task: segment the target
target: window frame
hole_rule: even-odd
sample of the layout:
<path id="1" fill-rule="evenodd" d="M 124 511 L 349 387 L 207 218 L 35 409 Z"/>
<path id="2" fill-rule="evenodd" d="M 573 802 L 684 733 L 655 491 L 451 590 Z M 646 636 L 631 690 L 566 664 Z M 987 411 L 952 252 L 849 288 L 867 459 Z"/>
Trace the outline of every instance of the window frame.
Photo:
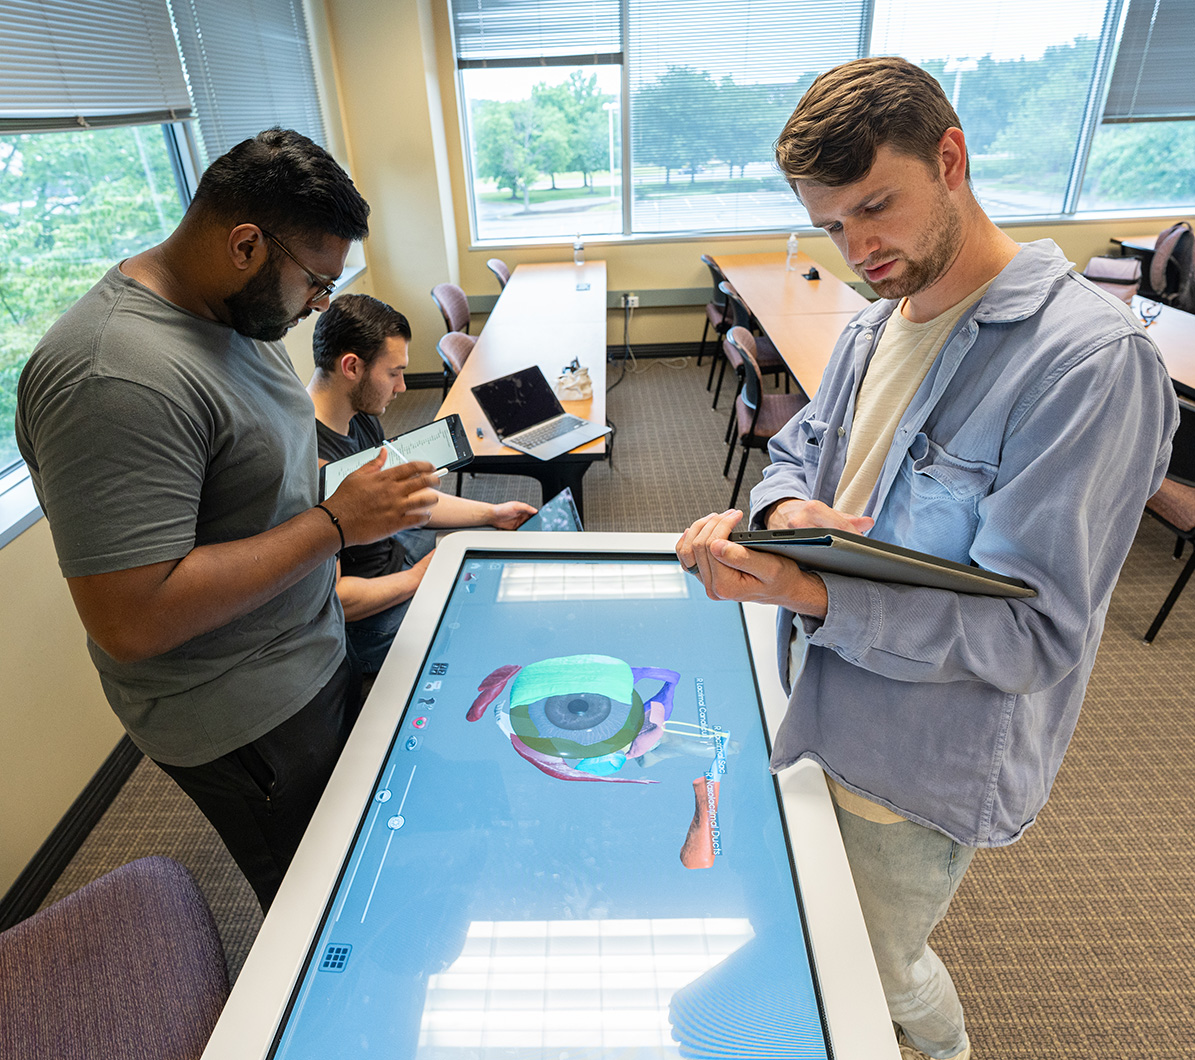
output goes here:
<path id="1" fill-rule="evenodd" d="M 38 521 L 44 514 L 37 499 L 27 465 L 21 460 L 4 469 L 0 469 L 0 550 Z M 193 119 L 164 123 L 158 127 L 163 133 L 183 210 L 189 205 L 198 181 L 198 168 L 199 150 L 194 134 Z"/>
<path id="2" fill-rule="evenodd" d="M 513 67 L 536 68 L 574 61 L 576 65 L 615 64 L 620 65 L 620 198 L 622 214 L 622 232 L 587 234 L 584 239 L 594 245 L 679 243 L 700 240 L 757 238 L 785 234 L 791 227 L 698 228 L 664 232 L 634 232 L 632 226 L 634 178 L 630 159 L 634 138 L 630 128 L 630 48 L 627 6 L 636 0 L 623 0 L 620 51 L 607 54 L 582 53 L 568 56 L 536 57 L 459 58 L 451 10 L 448 20 L 458 127 L 469 228 L 469 249 L 478 251 L 560 245 L 571 241 L 572 235 L 479 237 L 469 97 L 466 93 L 463 72 L 480 67 Z M 1071 166 L 1066 179 L 1062 209 L 1054 213 L 1003 215 L 991 212 L 992 219 L 1003 228 L 1092 223 L 1102 221 L 1167 219 L 1195 209 L 1195 201 L 1180 205 L 1132 206 L 1121 209 L 1079 210 L 1094 140 L 1104 121 L 1104 109 L 1116 68 L 1117 55 L 1132 0 L 1107 0 L 1097 50 Z M 863 54 L 870 54 L 873 5 L 869 5 L 859 39 Z M 795 225 L 800 235 L 820 235 L 820 229 L 809 225 Z M 451 8 L 454 0 L 443 0 Z"/>

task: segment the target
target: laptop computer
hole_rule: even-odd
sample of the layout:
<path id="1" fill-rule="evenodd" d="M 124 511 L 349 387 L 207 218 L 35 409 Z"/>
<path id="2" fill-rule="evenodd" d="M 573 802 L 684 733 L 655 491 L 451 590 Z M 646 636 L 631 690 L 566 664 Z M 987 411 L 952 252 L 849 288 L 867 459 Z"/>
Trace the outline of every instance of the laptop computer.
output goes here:
<path id="1" fill-rule="evenodd" d="M 480 406 L 499 438 L 505 445 L 543 460 L 548 460 L 610 433 L 609 427 L 566 413 L 540 368 L 535 365 L 473 387 L 472 391 Z"/>

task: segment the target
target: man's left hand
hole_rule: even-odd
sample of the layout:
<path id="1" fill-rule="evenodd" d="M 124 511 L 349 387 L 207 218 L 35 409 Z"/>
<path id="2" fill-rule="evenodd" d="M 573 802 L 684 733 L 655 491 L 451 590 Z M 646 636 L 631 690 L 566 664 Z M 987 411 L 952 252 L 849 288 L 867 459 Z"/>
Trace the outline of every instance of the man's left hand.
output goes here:
<path id="1" fill-rule="evenodd" d="M 820 618 L 826 617 L 828 598 L 824 582 L 815 574 L 804 571 L 793 561 L 775 554 L 751 549 L 729 540 L 729 535 L 742 519 L 742 512 L 733 509 L 720 514 L 711 514 L 697 521 L 684 532 L 676 546 L 677 557 L 687 571 L 700 579 L 709 598 L 780 605 L 799 614 Z"/>
<path id="2" fill-rule="evenodd" d="M 489 521 L 489 525 L 499 529 L 512 530 L 516 529 L 536 513 L 537 509 L 526 503 L 515 501 L 510 501 L 499 504 L 493 505 Z"/>

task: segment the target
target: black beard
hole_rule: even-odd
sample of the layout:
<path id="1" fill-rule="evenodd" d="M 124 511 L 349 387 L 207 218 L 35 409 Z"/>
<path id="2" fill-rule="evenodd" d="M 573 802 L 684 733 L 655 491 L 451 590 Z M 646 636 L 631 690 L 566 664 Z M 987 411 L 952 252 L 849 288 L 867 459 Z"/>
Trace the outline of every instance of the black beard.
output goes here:
<path id="1" fill-rule="evenodd" d="M 247 337 L 262 341 L 277 341 L 285 336 L 294 317 L 279 319 L 278 314 L 283 312 L 279 265 L 272 258 L 236 292 L 225 299 L 230 325 L 239 333 Z"/>

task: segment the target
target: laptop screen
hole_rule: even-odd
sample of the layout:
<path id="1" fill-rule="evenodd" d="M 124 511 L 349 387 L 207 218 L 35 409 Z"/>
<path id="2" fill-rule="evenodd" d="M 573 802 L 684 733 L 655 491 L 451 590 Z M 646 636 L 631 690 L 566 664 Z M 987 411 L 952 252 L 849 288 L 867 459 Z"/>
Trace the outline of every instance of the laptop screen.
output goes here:
<path id="1" fill-rule="evenodd" d="M 483 411 L 500 437 L 510 436 L 559 415 L 564 411 L 539 366 L 532 366 L 476 386 L 472 390 Z"/>

